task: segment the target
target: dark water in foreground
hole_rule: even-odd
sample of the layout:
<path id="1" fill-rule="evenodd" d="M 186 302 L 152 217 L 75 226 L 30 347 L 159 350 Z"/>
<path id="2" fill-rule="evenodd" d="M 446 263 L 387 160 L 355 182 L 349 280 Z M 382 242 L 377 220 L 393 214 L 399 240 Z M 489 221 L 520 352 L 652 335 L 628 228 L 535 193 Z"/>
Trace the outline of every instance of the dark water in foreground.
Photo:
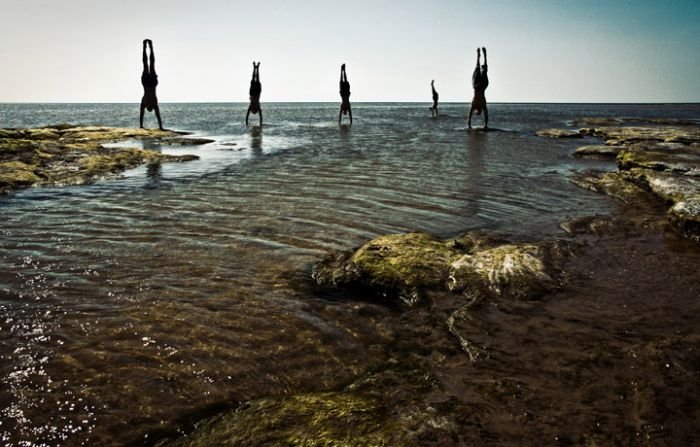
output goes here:
<path id="1" fill-rule="evenodd" d="M 0 440 L 6 445 L 136 443 L 185 419 L 256 397 L 335 388 L 380 361 L 376 348 L 391 337 L 383 319 L 358 315 L 352 302 L 325 299 L 308 293 L 309 268 L 331 250 L 350 249 L 379 234 L 420 230 L 447 237 L 471 229 L 498 230 L 516 238 L 539 239 L 563 236 L 557 225 L 564 219 L 612 211 L 611 200 L 579 189 L 567 181 L 572 171 L 591 168 L 612 169 L 609 163 L 576 160 L 570 155 L 580 142 L 535 138 L 534 130 L 565 125 L 582 116 L 698 117 L 699 106 L 512 105 L 494 104 L 489 108 L 495 132 L 470 132 L 465 129 L 465 104 L 442 105 L 440 118 L 432 120 L 426 104 L 356 104 L 353 127 L 337 127 L 337 104 L 264 104 L 266 124 L 262 129 L 243 127 L 245 104 L 165 104 L 162 111 L 165 126 L 213 138 L 217 142 L 203 147 L 160 148 L 167 153 L 197 153 L 201 161 L 128 171 L 124 178 L 85 186 L 26 190 L 0 199 Z M 136 105 L 0 105 L 0 127 L 20 127 L 59 123 L 135 126 L 138 112 Z"/>

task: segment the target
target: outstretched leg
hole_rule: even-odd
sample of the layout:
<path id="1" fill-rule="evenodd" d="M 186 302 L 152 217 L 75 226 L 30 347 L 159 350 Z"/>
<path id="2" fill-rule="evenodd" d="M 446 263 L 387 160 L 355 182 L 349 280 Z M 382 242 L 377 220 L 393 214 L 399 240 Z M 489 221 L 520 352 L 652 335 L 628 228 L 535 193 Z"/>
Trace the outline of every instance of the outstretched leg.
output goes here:
<path id="1" fill-rule="evenodd" d="M 150 72 L 153 76 L 154 75 L 156 74 L 155 65 L 155 59 L 153 45 L 152 41 L 149 38 L 148 43 L 148 44 L 150 48 Z"/>
<path id="2" fill-rule="evenodd" d="M 478 47 L 477 52 L 477 59 L 476 66 L 473 73 L 472 80 L 472 84 L 474 89 L 480 88 L 481 78 L 480 55 L 481 51 Z"/>
<path id="3" fill-rule="evenodd" d="M 147 46 L 148 39 L 143 40 L 143 55 L 142 53 L 143 70 L 142 77 L 148 75 L 149 71 L 148 65 Z"/>
<path id="4" fill-rule="evenodd" d="M 484 64 L 482 65 L 481 72 L 481 87 L 485 90 L 488 86 L 489 82 L 488 77 L 488 68 L 486 52 L 486 48 L 484 47 L 481 49 L 483 50 L 484 58 Z"/>

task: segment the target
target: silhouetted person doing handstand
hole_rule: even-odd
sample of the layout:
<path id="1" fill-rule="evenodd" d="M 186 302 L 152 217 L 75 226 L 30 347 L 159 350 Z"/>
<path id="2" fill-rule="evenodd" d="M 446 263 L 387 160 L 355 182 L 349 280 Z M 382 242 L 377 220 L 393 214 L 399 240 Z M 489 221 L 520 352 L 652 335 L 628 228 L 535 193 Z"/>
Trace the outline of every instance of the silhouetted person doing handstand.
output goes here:
<path id="1" fill-rule="evenodd" d="M 439 96 L 437 91 L 435 90 L 434 85 L 434 80 L 431 80 L 432 96 L 433 104 L 430 108 L 432 116 L 435 117 L 438 115 L 438 102 Z"/>
<path id="2" fill-rule="evenodd" d="M 263 120 L 263 116 L 260 104 L 261 86 L 259 75 L 259 68 L 260 62 L 257 63 L 253 62 L 253 72 L 249 90 L 250 102 L 246 115 L 246 125 L 247 127 L 250 113 L 256 114 L 260 114 L 259 120 L 260 126 L 262 126 Z"/>
<path id="3" fill-rule="evenodd" d="M 481 50 L 477 47 L 477 60 L 476 67 L 473 74 L 472 83 L 474 90 L 474 95 L 471 104 L 468 121 L 468 127 L 471 128 L 471 122 L 472 114 L 475 110 L 478 116 L 483 110 L 484 114 L 484 129 L 488 129 L 488 113 L 485 95 L 485 91 L 489 84 L 487 72 L 488 70 L 486 48 L 483 48 L 484 60 L 484 65 L 480 65 L 480 60 Z"/>
<path id="4" fill-rule="evenodd" d="M 340 124 L 342 119 L 342 115 L 350 114 L 349 115 L 350 124 L 352 124 L 352 114 L 351 107 L 349 99 L 350 95 L 350 85 L 347 79 L 347 75 L 345 69 L 345 64 L 342 64 L 341 68 L 340 79 L 340 90 L 341 102 L 338 122 Z"/>
<path id="5" fill-rule="evenodd" d="M 155 111 L 159 126 L 162 131 L 163 129 L 156 93 L 156 88 L 158 84 L 158 78 L 155 69 L 155 60 L 152 41 L 146 38 L 143 42 L 143 70 L 141 80 L 144 89 L 144 93 L 140 107 L 140 127 L 143 128 L 144 110 Z M 147 44 L 150 48 L 150 67 L 149 64 L 149 59 L 147 56 Z"/>

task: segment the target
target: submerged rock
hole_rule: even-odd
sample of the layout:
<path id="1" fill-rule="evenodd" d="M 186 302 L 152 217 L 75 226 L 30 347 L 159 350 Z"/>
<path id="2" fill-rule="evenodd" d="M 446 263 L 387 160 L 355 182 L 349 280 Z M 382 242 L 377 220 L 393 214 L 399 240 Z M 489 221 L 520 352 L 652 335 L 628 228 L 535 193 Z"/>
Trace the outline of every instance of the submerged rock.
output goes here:
<path id="1" fill-rule="evenodd" d="M 580 187 L 599 193 L 608 195 L 618 199 L 625 203 L 630 204 L 637 203 L 644 200 L 648 193 L 638 185 L 627 180 L 624 175 L 617 172 L 607 172 L 603 173 L 592 171 L 575 173 L 571 179 L 573 183 Z"/>
<path id="2" fill-rule="evenodd" d="M 398 426 L 382 426 L 384 407 L 382 403 L 376 399 L 347 393 L 328 392 L 297 395 L 286 397 L 262 399 L 248 403 L 242 408 L 201 424 L 193 434 L 166 445 L 189 446 L 351 446 L 364 446 L 391 445 L 391 441 L 401 434 L 395 430 Z"/>
<path id="3" fill-rule="evenodd" d="M 167 131 L 154 129 L 120 128 L 90 126 L 78 127 L 67 125 L 57 125 L 51 127 L 31 129 L 0 129 L 0 193 L 6 193 L 17 189 L 41 185 L 60 185 L 88 183 L 98 179 L 113 177 L 127 169 L 146 163 L 175 162 L 195 160 L 199 158 L 195 155 L 172 156 L 155 151 L 135 148 L 109 146 L 105 144 L 137 139 L 149 140 L 171 144 L 202 144 L 206 140 L 183 139 L 182 132 Z"/>
<path id="4" fill-rule="evenodd" d="M 531 298 L 546 290 L 556 287 L 559 274 L 552 260 L 554 251 L 561 258 L 558 243 L 530 244 L 514 244 L 475 233 L 469 233 L 457 239 L 440 240 L 423 233 L 410 233 L 377 237 L 351 254 L 333 255 L 315 266 L 312 276 L 320 286 L 367 289 L 375 295 L 391 301 L 397 298 L 410 305 L 415 304 L 432 291 L 449 291 L 468 295 L 507 296 L 518 299 Z"/>

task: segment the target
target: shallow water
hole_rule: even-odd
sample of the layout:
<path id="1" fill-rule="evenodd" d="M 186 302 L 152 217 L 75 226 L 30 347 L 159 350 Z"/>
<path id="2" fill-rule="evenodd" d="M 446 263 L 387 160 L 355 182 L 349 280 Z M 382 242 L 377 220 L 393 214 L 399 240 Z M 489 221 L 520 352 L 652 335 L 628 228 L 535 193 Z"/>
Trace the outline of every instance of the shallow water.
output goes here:
<path id="1" fill-rule="evenodd" d="M 591 168 L 612 169 L 611 163 L 575 160 L 570 154 L 582 141 L 549 140 L 533 136 L 538 128 L 562 126 L 581 116 L 632 116 L 698 117 L 699 106 L 552 105 L 496 104 L 489 107 L 494 132 L 466 131 L 464 104 L 444 104 L 439 119 L 430 119 L 427 104 L 356 104 L 354 125 L 337 127 L 337 104 L 263 104 L 267 125 L 245 129 L 243 104 L 163 104 L 164 126 L 213 138 L 217 142 L 201 147 L 159 147 L 167 153 L 197 153 L 200 161 L 133 169 L 119 179 L 86 186 L 35 188 L 0 198 L 0 378 L 0 439 L 7 445 L 140 442 L 179 423 L 253 397 L 335 387 L 381 361 L 383 341 L 390 336 L 381 316 L 390 311 L 377 306 L 372 317 L 357 312 L 352 303 L 310 296 L 307 289 L 310 266 L 331 250 L 351 248 L 379 234 L 420 230 L 447 237 L 474 228 L 504 232 L 516 238 L 537 239 L 563 236 L 557 225 L 564 219 L 610 211 L 614 205 L 608 198 L 581 190 L 567 181 L 572 171 Z M 138 113 L 136 105 L 0 105 L 0 128 L 60 123 L 134 126 Z"/>

